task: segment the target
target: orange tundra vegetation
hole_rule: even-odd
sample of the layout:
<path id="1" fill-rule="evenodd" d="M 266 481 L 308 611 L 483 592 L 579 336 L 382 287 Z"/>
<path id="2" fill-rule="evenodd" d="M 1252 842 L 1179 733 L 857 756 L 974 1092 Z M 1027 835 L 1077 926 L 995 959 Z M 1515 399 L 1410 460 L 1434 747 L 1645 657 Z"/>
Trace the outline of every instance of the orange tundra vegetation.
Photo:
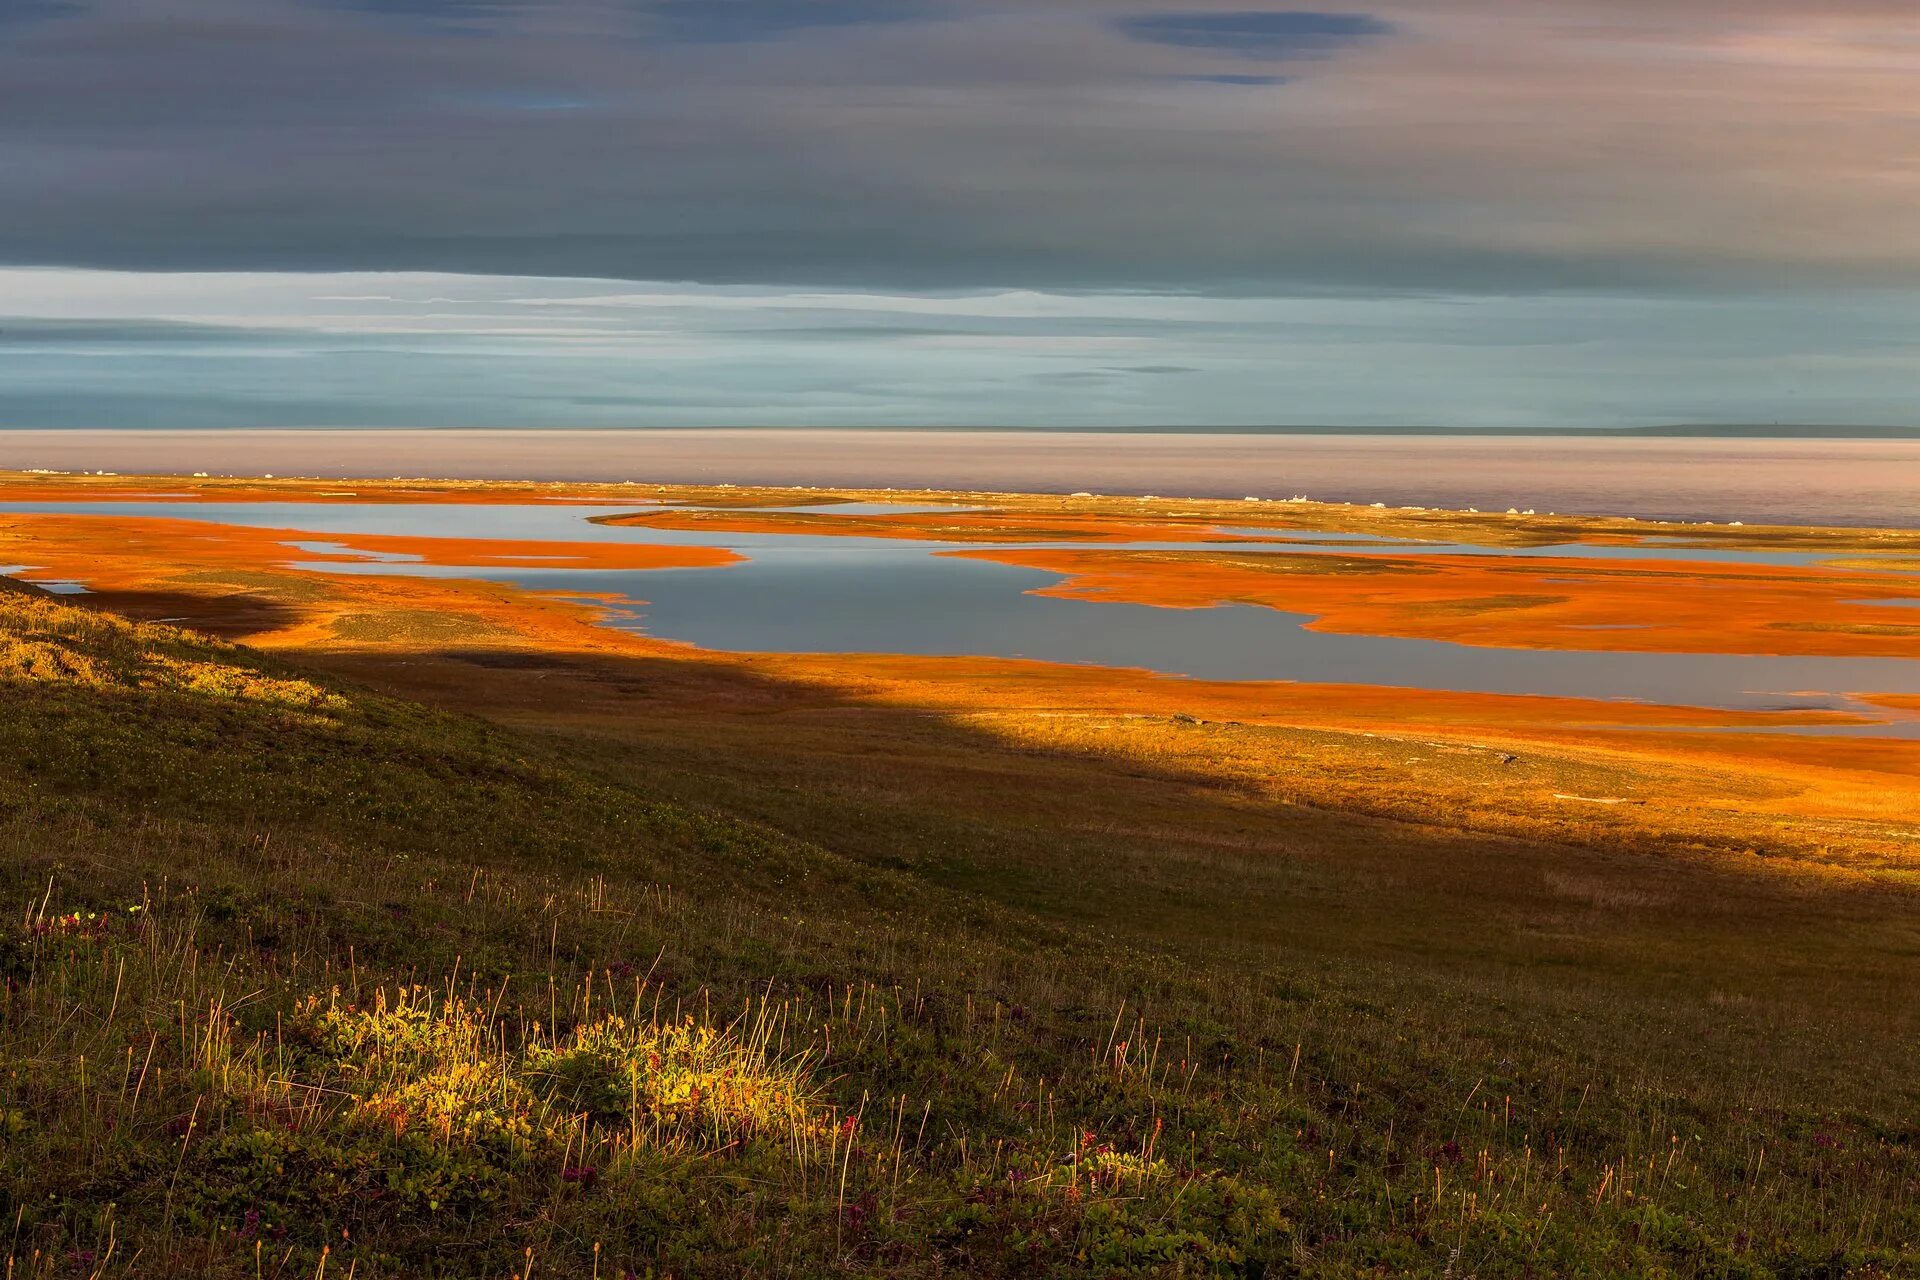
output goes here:
<path id="1" fill-rule="evenodd" d="M 1315 615 L 1314 630 L 1450 641 L 1492 647 L 1920 658 L 1920 623 L 1904 624 L 1873 600 L 1907 598 L 1916 589 L 1911 576 L 1824 568 L 1706 564 L 1683 559 L 1607 564 L 1571 557 L 1455 557 L 1418 555 L 1305 556 L 1239 548 L 1188 552 L 1037 550 L 956 553 L 1061 574 L 1065 581 L 1038 594 L 1181 608 L 1241 603 Z"/>

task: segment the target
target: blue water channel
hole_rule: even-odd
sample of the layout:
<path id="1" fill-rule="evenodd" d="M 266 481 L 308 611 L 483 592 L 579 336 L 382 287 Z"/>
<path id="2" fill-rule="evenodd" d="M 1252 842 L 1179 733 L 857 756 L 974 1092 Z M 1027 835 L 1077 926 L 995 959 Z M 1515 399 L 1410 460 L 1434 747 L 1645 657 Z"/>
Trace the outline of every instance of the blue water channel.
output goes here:
<path id="1" fill-rule="evenodd" d="M 76 502 L 0 504 L 0 512 L 170 518 L 299 531 L 288 543 L 290 564 L 322 573 L 485 579 L 568 597 L 613 596 L 605 624 L 712 650 L 1007 657 L 1130 668 L 1209 679 L 1276 680 L 1601 699 L 1749 710 L 1846 709 L 1884 716 L 1849 699 L 1852 693 L 1920 693 L 1920 662 L 1906 659 L 1507 649 L 1394 637 L 1321 633 L 1304 628 L 1313 616 L 1242 605 L 1181 609 L 1030 594 L 1062 580 L 1054 573 L 941 553 L 982 548 L 977 544 L 830 535 L 747 533 L 591 523 L 589 518 L 658 508 L 626 506 L 290 503 Z M 1520 549 L 1373 539 L 1363 535 L 1232 527 L 1219 531 L 1277 540 L 1234 549 L 1265 554 L 1557 556 L 1605 561 L 1681 560 L 1728 564 L 1813 564 L 1825 557 L 1815 553 L 1574 544 Z M 352 534 L 482 538 L 526 541 L 527 563 L 501 567 L 441 566 L 370 553 L 354 564 L 304 560 L 302 554 L 332 554 Z M 540 562 L 545 542 L 610 542 L 733 549 L 747 559 L 718 568 L 619 571 L 568 569 Z M 1194 543 L 1085 543 L 1065 540 L 994 545 L 995 550 L 1096 546 L 1105 550 L 1196 550 Z M 892 508 L 830 506 L 822 514 L 879 514 Z M 1920 720 L 1870 730 L 1920 737 Z"/>

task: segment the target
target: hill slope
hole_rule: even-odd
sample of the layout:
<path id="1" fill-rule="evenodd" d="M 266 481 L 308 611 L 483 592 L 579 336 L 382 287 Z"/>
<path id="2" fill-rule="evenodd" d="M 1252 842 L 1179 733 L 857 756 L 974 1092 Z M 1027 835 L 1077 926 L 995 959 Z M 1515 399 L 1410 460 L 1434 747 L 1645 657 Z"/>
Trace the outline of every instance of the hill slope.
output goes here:
<path id="1" fill-rule="evenodd" d="M 1872 1082 L 1896 1063 L 1863 1060 L 1859 1095 L 1795 1097 L 1760 1063 L 1749 1079 L 1657 1076 L 1547 1002 L 1341 973 L 1224 971 L 985 899 L 572 768 L 556 744 L 356 689 L 185 631 L 130 622 L 0 583 L 0 868 L 13 903 L 0 946 L 9 984 L 0 1007 L 0 1173 L 15 1275 L 545 1276 L 1242 1274 L 1249 1275 L 1911 1274 L 1919 1225 L 1913 1121 Z"/>

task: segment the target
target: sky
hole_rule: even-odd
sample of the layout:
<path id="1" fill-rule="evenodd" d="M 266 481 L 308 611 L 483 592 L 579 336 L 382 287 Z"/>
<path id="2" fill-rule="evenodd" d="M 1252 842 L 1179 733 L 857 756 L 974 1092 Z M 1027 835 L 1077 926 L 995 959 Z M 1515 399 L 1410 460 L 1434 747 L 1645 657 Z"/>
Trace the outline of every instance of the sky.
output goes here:
<path id="1" fill-rule="evenodd" d="M 1166 0 L 0 0 L 0 426 L 1393 425 L 1530 428 L 1694 422 L 1920 424 L 1920 16 L 1910 0 L 1380 0 L 1313 8 Z"/>

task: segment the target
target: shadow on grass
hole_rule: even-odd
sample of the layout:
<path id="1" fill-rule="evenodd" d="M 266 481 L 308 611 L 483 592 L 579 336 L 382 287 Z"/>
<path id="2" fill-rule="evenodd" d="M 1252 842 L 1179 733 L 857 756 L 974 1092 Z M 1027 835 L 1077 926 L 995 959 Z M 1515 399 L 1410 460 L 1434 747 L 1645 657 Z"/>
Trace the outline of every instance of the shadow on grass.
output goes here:
<path id="1" fill-rule="evenodd" d="M 1508 983 L 1623 1001 L 1751 1001 L 1761 1017 L 1826 1022 L 1843 1009 L 1884 1027 L 1915 1022 L 1901 991 L 1919 975 L 1909 942 L 1920 921 L 1920 897 L 1898 886 L 1776 862 L 1760 829 L 1722 843 L 1698 831 L 1659 832 L 1605 824 L 1608 815 L 1561 820 L 1558 838 L 1525 839 L 1462 828 L 1444 793 L 1407 794 L 1402 809 L 1425 810 L 1423 822 L 1285 799 L 1209 768 L 1208 753 L 1242 743 L 1309 794 L 1330 775 L 1345 787 L 1402 788 L 1405 752 L 1356 735 L 1315 735 L 1145 718 L 1127 720 L 1116 733 L 1164 736 L 1181 750 L 1127 753 L 1111 737 L 1068 743 L 983 728 L 943 709 L 885 704 L 854 686 L 786 680 L 726 659 L 459 649 L 390 660 L 368 653 L 314 655 L 325 665 L 428 700 L 541 733 L 572 772 L 684 805 L 747 818 L 855 861 L 960 894 L 1203 964 L 1388 972 L 1421 980 Z M 1511 771 L 1495 758 L 1465 762 L 1454 790 L 1510 784 Z"/>
<path id="2" fill-rule="evenodd" d="M 94 607 L 139 620 L 191 628 L 227 640 L 238 642 L 296 625 L 302 616 L 295 605 L 269 595 L 250 591 L 236 591 L 217 595 L 183 591 L 144 590 L 140 591 L 116 591 L 101 597 L 66 597 L 66 603 Z"/>

